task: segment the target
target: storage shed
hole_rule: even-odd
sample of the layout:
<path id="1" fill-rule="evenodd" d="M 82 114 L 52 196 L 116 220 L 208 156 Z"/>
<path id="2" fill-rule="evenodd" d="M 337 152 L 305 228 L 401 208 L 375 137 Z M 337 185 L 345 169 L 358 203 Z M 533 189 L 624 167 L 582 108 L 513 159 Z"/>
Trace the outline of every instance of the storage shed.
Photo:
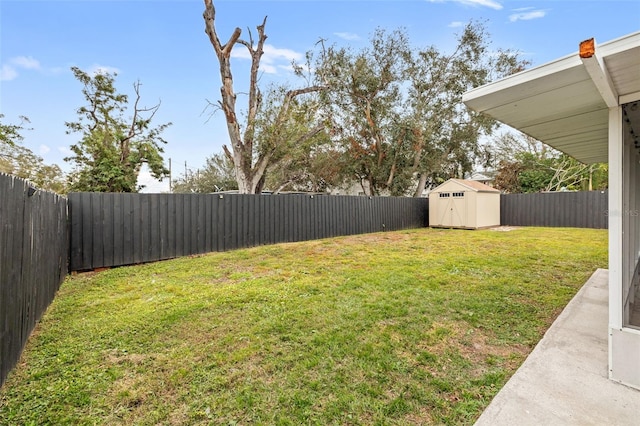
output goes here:
<path id="1" fill-rule="evenodd" d="M 500 226 L 500 191 L 480 182 L 468 180 L 450 179 L 431 191 L 429 195 L 429 225 L 433 227 L 475 229 L 496 226 Z"/>

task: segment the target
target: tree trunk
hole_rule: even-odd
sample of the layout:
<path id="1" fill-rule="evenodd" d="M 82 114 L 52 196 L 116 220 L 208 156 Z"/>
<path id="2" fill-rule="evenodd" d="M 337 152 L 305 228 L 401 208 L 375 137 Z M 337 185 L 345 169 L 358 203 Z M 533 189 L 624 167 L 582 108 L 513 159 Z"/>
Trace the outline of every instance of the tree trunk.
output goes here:
<path id="1" fill-rule="evenodd" d="M 425 173 L 421 173 L 420 176 L 417 187 L 413 195 L 413 197 L 421 197 L 426 185 L 427 178 L 427 174 Z"/>
<path id="2" fill-rule="evenodd" d="M 273 193 L 274 194 L 280 194 L 286 187 L 292 183 L 292 182 L 293 181 L 289 180 L 280 185 Z"/>
<path id="3" fill-rule="evenodd" d="M 262 98 L 258 85 L 260 60 L 264 52 L 264 46 L 267 36 L 264 31 L 267 18 L 265 17 L 261 25 L 257 25 L 258 39 L 255 45 L 250 32 L 248 41 L 240 39 L 241 30 L 236 28 L 227 43 L 223 45 L 218 38 L 215 27 L 215 8 L 212 0 L 204 0 L 205 8 L 203 15 L 205 22 L 205 30 L 218 58 L 220 66 L 220 75 L 222 80 L 220 108 L 224 112 L 231 144 L 232 154 L 227 147 L 223 147 L 225 154 L 233 163 L 239 190 L 239 193 L 247 194 L 261 193 L 265 182 L 265 174 L 275 156 L 270 152 L 260 156 L 254 164 L 255 153 L 254 148 L 257 118 Z M 244 133 L 241 132 L 236 113 L 236 95 L 234 91 L 230 57 L 234 44 L 241 44 L 247 48 L 251 57 L 251 63 L 248 108 Z M 309 87 L 287 91 L 279 112 L 276 125 L 283 125 L 289 112 L 290 105 L 295 97 L 308 93 L 324 90 L 325 86 L 309 86 Z M 277 140 L 273 142 L 276 147 L 284 142 Z M 313 136 L 319 130 L 312 130 L 309 134 Z"/>
<path id="4" fill-rule="evenodd" d="M 233 160 L 238 185 L 240 193 L 252 193 L 252 166 L 251 162 L 253 147 L 253 132 L 249 131 L 254 128 L 255 117 L 260 96 L 256 85 L 259 62 L 263 52 L 262 47 L 266 38 L 263 31 L 264 23 L 258 27 L 259 39 L 257 48 L 254 50 L 252 45 L 239 39 L 242 30 L 236 28 L 226 44 L 222 45 L 216 32 L 215 25 L 215 9 L 212 0 L 204 0 L 205 8 L 203 15 L 205 23 L 205 31 L 213 47 L 219 62 L 219 70 L 222 81 L 220 106 L 225 116 L 233 154 L 232 156 L 225 147 L 225 154 Z M 243 139 L 235 110 L 236 104 L 236 95 L 234 91 L 230 57 L 233 48 L 236 43 L 244 44 L 249 50 L 252 57 L 251 83 L 249 115 L 247 119 L 248 123 Z"/>
<path id="5" fill-rule="evenodd" d="M 243 172 L 236 167 L 236 178 L 238 185 L 238 192 L 241 194 L 247 194 L 252 193 L 250 189 L 251 189 L 251 185 L 250 180 L 249 181 Z"/>

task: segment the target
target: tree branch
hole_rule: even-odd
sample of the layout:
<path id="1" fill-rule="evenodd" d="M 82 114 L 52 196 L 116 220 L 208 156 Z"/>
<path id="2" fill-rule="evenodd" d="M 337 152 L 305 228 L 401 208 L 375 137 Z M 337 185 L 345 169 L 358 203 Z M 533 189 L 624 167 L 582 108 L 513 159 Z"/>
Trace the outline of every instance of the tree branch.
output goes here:
<path id="1" fill-rule="evenodd" d="M 276 121 L 276 125 L 278 126 L 282 125 L 289 111 L 290 105 L 293 99 L 298 96 L 305 94 L 326 90 L 329 86 L 319 85 L 315 85 L 313 86 L 291 90 L 286 93 L 280 110 Z"/>
<path id="2" fill-rule="evenodd" d="M 231 153 L 226 145 L 224 145 L 222 146 L 224 153 L 229 160 L 229 161 L 233 162 L 234 161 L 234 157 L 232 153 Z"/>
<path id="3" fill-rule="evenodd" d="M 243 145 L 238 121 L 235 110 L 236 97 L 233 87 L 233 77 L 231 72 L 230 57 L 231 51 L 233 47 L 238 40 L 241 33 L 240 29 L 236 28 L 227 43 L 222 47 L 215 29 L 215 10 L 212 0 L 204 0 L 205 8 L 203 15 L 205 23 L 205 30 L 214 49 L 219 60 L 221 81 L 222 79 L 220 108 L 224 111 L 228 131 L 234 155 L 234 163 L 236 167 L 245 168 L 245 156 L 242 155 Z"/>
<path id="4" fill-rule="evenodd" d="M 251 36 L 251 44 L 242 41 L 241 43 L 245 45 L 249 51 L 252 59 L 250 74 L 249 97 L 248 101 L 249 105 L 247 120 L 247 127 L 244 136 L 244 144 L 249 151 L 252 152 L 255 129 L 255 123 L 261 100 L 261 95 L 258 86 L 258 75 L 261 58 L 264 52 L 264 46 L 267 36 L 264 31 L 267 19 L 266 15 L 262 24 L 257 26 L 258 34 L 258 41 L 255 50 L 253 47 L 253 40 Z"/>
<path id="5" fill-rule="evenodd" d="M 225 57 L 230 57 L 231 51 L 233 47 L 238 40 L 241 34 L 241 32 L 240 28 L 235 28 L 235 29 L 231 36 L 229 40 L 222 48 L 221 54 Z"/>
<path id="6" fill-rule="evenodd" d="M 204 0 L 205 6 L 205 11 L 203 12 L 203 16 L 205 23 L 205 32 L 208 36 L 211 43 L 215 50 L 218 57 L 224 57 L 228 58 L 233 47 L 241 33 L 240 28 L 236 28 L 232 34 L 228 42 L 224 45 L 222 45 L 217 35 L 215 28 L 215 9 L 212 0 Z"/>
<path id="7" fill-rule="evenodd" d="M 296 140 L 296 144 L 300 144 L 305 142 L 320 133 L 324 128 L 323 124 L 318 124 L 318 125 L 308 132 Z"/>

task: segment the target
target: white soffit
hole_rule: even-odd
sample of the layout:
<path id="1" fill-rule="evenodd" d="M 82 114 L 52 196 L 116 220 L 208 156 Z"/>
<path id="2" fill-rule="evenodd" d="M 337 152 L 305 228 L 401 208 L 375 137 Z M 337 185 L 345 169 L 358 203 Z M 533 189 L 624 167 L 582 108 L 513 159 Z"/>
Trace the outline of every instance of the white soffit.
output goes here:
<path id="1" fill-rule="evenodd" d="M 503 79 L 472 90 L 463 95 L 463 102 L 472 109 L 486 114 L 564 152 L 585 163 L 606 162 L 608 151 L 608 107 L 577 52 L 572 55 L 507 77 Z M 640 100 L 640 31 L 596 46 L 595 53 L 611 83 L 620 104 Z"/>

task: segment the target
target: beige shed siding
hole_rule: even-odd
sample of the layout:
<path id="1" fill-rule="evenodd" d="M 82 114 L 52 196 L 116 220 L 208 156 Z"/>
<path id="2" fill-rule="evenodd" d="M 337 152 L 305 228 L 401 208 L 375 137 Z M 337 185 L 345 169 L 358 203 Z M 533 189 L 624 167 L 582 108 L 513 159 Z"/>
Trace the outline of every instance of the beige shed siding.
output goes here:
<path id="1" fill-rule="evenodd" d="M 475 229 L 485 227 L 496 226 L 500 225 L 500 191 L 479 182 L 456 179 L 450 179 L 429 193 L 429 225 L 435 227 Z"/>
<path id="2" fill-rule="evenodd" d="M 476 214 L 478 204 L 479 200 L 478 194 L 472 191 L 467 190 L 463 192 L 467 201 L 467 218 L 466 227 L 471 228 L 478 228 L 478 218 Z"/>
<path id="3" fill-rule="evenodd" d="M 500 193 L 482 193 L 477 199 L 478 203 L 476 216 L 478 221 L 476 226 L 479 228 L 496 226 L 500 226 Z"/>

